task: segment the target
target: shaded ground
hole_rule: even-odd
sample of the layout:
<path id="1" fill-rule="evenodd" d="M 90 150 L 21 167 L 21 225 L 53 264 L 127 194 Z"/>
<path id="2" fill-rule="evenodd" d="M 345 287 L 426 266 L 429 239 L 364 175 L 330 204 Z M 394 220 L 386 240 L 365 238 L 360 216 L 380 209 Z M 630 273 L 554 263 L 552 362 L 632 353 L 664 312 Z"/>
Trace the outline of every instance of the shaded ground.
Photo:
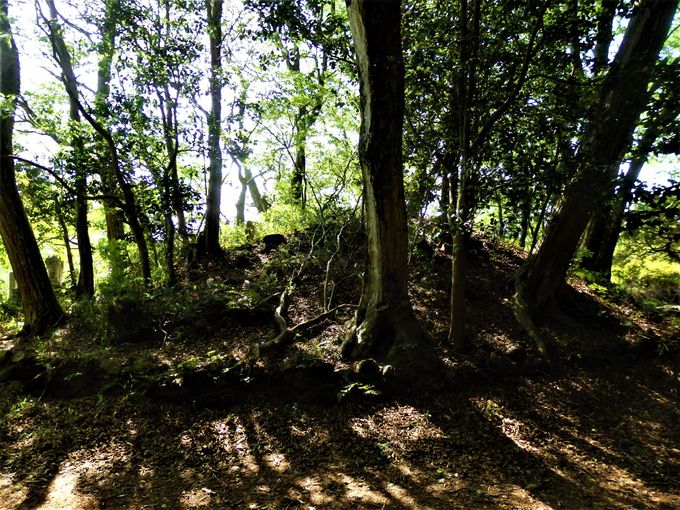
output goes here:
<path id="1" fill-rule="evenodd" d="M 108 359 L 110 384 L 72 398 L 54 398 L 46 382 L 41 391 L 7 381 L 0 388 L 0 509 L 118 509 L 167 508 L 334 509 L 427 508 L 574 509 L 680 508 L 680 373 L 677 355 L 657 356 L 658 344 L 670 343 L 672 331 L 624 302 L 606 303 L 603 319 L 570 330 L 546 324 L 556 356 L 552 367 L 541 364 L 515 322 L 510 308 L 511 276 L 519 261 L 517 252 L 478 241 L 469 287 L 469 337 L 474 348 L 463 357 L 440 346 L 441 356 L 451 371 L 449 388 L 430 395 L 384 396 L 359 395 L 336 404 L 311 405 L 265 393 L 268 379 L 235 402 L 163 398 L 150 390 L 157 382 L 245 359 L 250 342 L 276 333 L 269 314 L 275 304 L 252 299 L 245 313 L 223 305 L 226 298 L 264 271 L 274 272 L 267 255 L 234 269 L 235 255 L 177 291 L 189 295 L 174 298 L 183 303 L 197 302 L 189 314 L 164 306 L 160 332 L 134 344 L 113 345 L 86 339 L 75 325 L 46 342 L 39 355 L 56 366 L 51 373 L 58 374 L 57 360 L 90 358 Z M 315 327 L 282 353 L 260 359 L 252 368 L 251 379 L 315 362 L 330 364 L 338 374 L 353 367 L 339 359 L 338 351 L 344 315 Z M 445 339 L 448 259 L 443 256 L 414 263 L 412 295 L 417 313 L 439 341 Z M 312 270 L 298 282 L 288 318 L 294 324 L 320 313 L 320 273 Z M 357 282 L 349 277 L 338 291 L 338 302 L 354 300 Z M 81 375 L 75 369 L 62 379 L 77 381 Z M 213 289 L 215 299 L 205 299 L 206 289 Z"/>

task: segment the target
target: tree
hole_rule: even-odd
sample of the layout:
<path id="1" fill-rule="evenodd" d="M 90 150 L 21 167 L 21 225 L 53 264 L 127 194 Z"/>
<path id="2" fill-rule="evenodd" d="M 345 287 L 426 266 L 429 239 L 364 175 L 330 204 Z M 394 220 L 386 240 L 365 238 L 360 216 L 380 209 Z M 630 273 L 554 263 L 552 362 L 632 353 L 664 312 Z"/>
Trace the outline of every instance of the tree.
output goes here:
<path id="1" fill-rule="evenodd" d="M 345 58 L 348 50 L 345 23 L 336 10 L 336 0 L 284 0 L 273 2 L 266 0 L 246 0 L 246 6 L 257 13 L 260 19 L 259 35 L 263 40 L 273 42 L 275 49 L 265 60 L 272 69 L 283 60 L 287 70 L 280 85 L 279 101 L 274 102 L 275 115 L 284 118 L 291 127 L 290 140 L 284 145 L 292 166 L 289 182 L 291 201 L 304 209 L 308 201 L 309 170 L 308 151 L 309 139 L 314 135 L 314 127 L 322 116 L 324 105 L 330 98 L 331 93 L 329 84 L 333 79 L 338 60 Z"/>
<path id="2" fill-rule="evenodd" d="M 110 114 L 108 102 L 110 90 L 112 67 L 113 60 L 116 50 L 116 39 L 121 13 L 121 5 L 120 0 L 105 0 L 103 18 L 97 21 L 101 39 L 97 48 L 99 55 L 97 74 L 97 87 L 94 102 L 95 117 L 100 124 L 105 125 Z M 123 214 L 113 198 L 103 199 L 107 229 L 107 240 L 112 241 L 121 240 L 124 236 Z M 112 174 L 110 165 L 102 164 L 98 170 L 102 183 L 102 188 L 105 194 L 111 197 L 116 196 L 116 176 Z M 102 159 L 108 158 L 106 148 L 103 149 Z"/>
<path id="3" fill-rule="evenodd" d="M 612 189 L 610 199 L 602 201 L 590 220 L 586 234 L 584 244 L 586 253 L 581 261 L 581 267 L 600 274 L 606 282 L 610 280 L 614 252 L 619 238 L 626 209 L 633 198 L 636 181 L 649 156 L 654 150 L 658 139 L 663 139 L 664 132 L 677 133 L 677 126 L 674 122 L 680 112 L 680 103 L 677 91 L 677 72 L 680 66 L 680 59 L 675 58 L 668 62 L 660 62 L 658 66 L 660 86 L 651 105 L 647 110 L 646 117 L 642 123 L 643 130 L 633 149 L 628 170 L 617 182 L 616 190 Z"/>
<path id="4" fill-rule="evenodd" d="M 87 191 L 87 174 L 85 166 L 85 147 L 82 133 L 81 118 L 78 102 L 77 81 L 70 52 L 63 38 L 58 21 L 58 13 L 53 0 L 47 0 L 49 11 L 49 18 L 41 14 L 47 26 L 47 33 L 52 46 L 53 55 L 61 70 L 61 77 L 69 97 L 69 116 L 71 123 L 71 145 L 73 152 L 72 163 L 74 167 L 75 180 L 74 184 L 77 194 L 75 198 L 76 220 L 76 228 L 80 268 L 76 290 L 76 297 L 86 297 L 90 298 L 94 296 L 94 268 L 91 244 L 89 234 Z"/>
<path id="5" fill-rule="evenodd" d="M 355 358 L 375 356 L 385 359 L 394 366 L 396 376 L 413 384 L 425 383 L 423 376 L 435 368 L 435 354 L 426 334 L 417 321 L 408 298 L 407 245 L 407 228 L 403 181 L 402 146 L 402 132 L 404 109 L 404 70 L 402 57 L 400 25 L 401 21 L 400 0 L 353 0 L 347 3 L 360 79 L 361 109 L 361 125 L 359 154 L 364 190 L 365 221 L 367 237 L 367 262 L 362 293 L 352 333 L 343 346 L 343 354 Z"/>
<path id="6" fill-rule="evenodd" d="M 648 0 L 639 3 L 634 11 L 617 54 L 604 79 L 587 121 L 577 154 L 577 168 L 575 177 L 565 191 L 537 252 L 528 259 L 516 276 L 516 312 L 518 318 L 538 340 L 532 318 L 551 305 L 557 305 L 561 293 L 565 288 L 564 278 L 581 236 L 596 205 L 607 193 L 614 179 L 622 153 L 630 143 L 633 130 L 647 99 L 646 91 L 650 80 L 652 69 L 667 35 L 677 6 L 677 0 Z"/>
<path id="7" fill-rule="evenodd" d="M 206 254 L 216 254 L 221 250 L 219 242 L 222 180 L 222 156 L 220 144 L 222 113 L 222 46 L 223 42 L 222 29 L 222 22 L 223 0 L 206 0 L 207 26 L 210 42 L 210 85 L 211 109 L 208 115 L 208 147 L 210 164 L 209 175 L 209 184 L 206 207 L 205 244 L 202 248 Z"/>
<path id="8" fill-rule="evenodd" d="M 8 0 L 0 0 L 0 94 L 2 94 L 2 114 L 0 118 L 0 234 L 17 281 L 24 315 L 24 324 L 22 333 L 26 335 L 37 335 L 58 324 L 65 316 L 56 298 L 31 227 L 22 204 L 16 185 L 13 151 L 14 115 L 17 98 L 20 92 L 20 76 L 18 52 L 13 38 L 8 16 Z"/>

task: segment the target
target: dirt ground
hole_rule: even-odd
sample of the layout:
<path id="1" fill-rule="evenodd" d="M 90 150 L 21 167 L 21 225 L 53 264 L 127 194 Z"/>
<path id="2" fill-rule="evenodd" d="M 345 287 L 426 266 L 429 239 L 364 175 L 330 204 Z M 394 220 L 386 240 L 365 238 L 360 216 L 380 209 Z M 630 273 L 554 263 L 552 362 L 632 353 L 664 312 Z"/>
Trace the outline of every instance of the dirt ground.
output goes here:
<path id="1" fill-rule="evenodd" d="M 677 353 L 658 353 L 675 333 L 623 301 L 611 302 L 599 297 L 606 317 L 599 323 L 568 327 L 545 325 L 555 354 L 551 364 L 537 362 L 537 354 L 513 319 L 510 307 L 512 272 L 520 261 L 517 252 L 481 244 L 473 262 L 468 288 L 470 352 L 461 356 L 439 345 L 440 357 L 449 369 L 464 368 L 453 384 L 427 395 L 374 395 L 321 405 L 266 398 L 256 392 L 233 404 L 165 400 L 144 390 L 143 375 L 117 381 L 91 395 L 67 399 L 27 392 L 12 382 L 0 383 L 0 509 L 384 509 L 680 509 L 680 369 Z M 272 322 L 233 318 L 226 323 L 207 313 L 202 329 L 187 321 L 165 330 L 161 342 L 98 348 L 97 354 L 126 365 L 174 367 L 188 362 L 207 363 L 225 353 L 237 360 L 245 355 L 249 341 L 276 333 Z M 413 267 L 412 299 L 419 318 L 441 343 L 446 336 L 446 257 Z M 262 373 L 314 356 L 342 371 L 352 367 L 338 358 L 341 324 L 349 315 L 327 321 L 284 351 L 258 361 Z M 318 313 L 318 278 L 300 283 L 288 316 L 293 323 Z M 85 356 L 86 341 L 69 339 L 78 332 L 66 330 L 55 335 L 42 357 Z M 523 358 L 519 362 L 508 354 L 519 348 Z M 257 267 L 239 272 L 244 279 Z M 352 299 L 351 283 L 343 299 Z"/>

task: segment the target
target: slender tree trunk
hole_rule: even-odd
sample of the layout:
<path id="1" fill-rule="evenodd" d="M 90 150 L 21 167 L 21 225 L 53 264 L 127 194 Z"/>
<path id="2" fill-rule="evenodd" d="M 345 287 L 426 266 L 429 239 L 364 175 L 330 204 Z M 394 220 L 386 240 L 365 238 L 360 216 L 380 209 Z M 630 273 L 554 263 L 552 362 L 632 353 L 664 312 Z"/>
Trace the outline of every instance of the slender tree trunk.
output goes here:
<path id="1" fill-rule="evenodd" d="M 83 163 L 83 159 L 85 151 L 82 138 L 76 127 L 76 132 L 71 134 L 71 143 L 73 150 L 73 161 L 75 177 L 75 189 L 77 193 L 75 198 L 76 220 L 76 232 L 80 265 L 78 281 L 76 288 L 76 298 L 86 297 L 91 299 L 94 295 L 94 269 L 91 243 L 89 236 L 88 206 L 86 197 L 87 193 L 87 177 Z M 45 0 L 49 8 L 48 30 L 54 56 L 61 69 L 61 78 L 69 97 L 70 111 L 70 119 L 75 127 L 80 125 L 81 121 L 77 99 L 77 81 L 72 65 L 71 55 L 65 43 L 58 21 L 58 14 L 54 0 Z"/>
<path id="2" fill-rule="evenodd" d="M 519 245 L 523 250 L 526 246 L 526 242 L 529 231 L 530 218 L 531 214 L 531 198 L 529 189 L 527 189 L 523 195 L 521 209 L 520 230 Z"/>
<path id="3" fill-rule="evenodd" d="M 362 294 L 353 332 L 343 346 L 343 354 L 355 358 L 374 356 L 387 360 L 394 367 L 396 377 L 414 386 L 426 385 L 427 375 L 437 366 L 433 348 L 427 341 L 428 336 L 417 322 L 409 301 L 407 264 L 408 236 L 403 182 L 402 149 L 402 131 L 404 111 L 404 74 L 400 30 L 401 14 L 399 0 L 353 0 L 348 3 L 348 13 L 353 36 L 360 78 L 362 118 L 359 151 L 364 189 L 365 219 L 367 238 L 367 263 Z"/>
<path id="4" fill-rule="evenodd" d="M 593 68 L 593 74 L 597 76 L 604 72 L 607 68 L 610 45 L 613 37 L 613 23 L 619 2 L 619 0 L 601 0 L 598 10 L 595 42 Z"/>
<path id="5" fill-rule="evenodd" d="M 453 243 L 451 284 L 449 341 L 455 349 L 461 351 L 465 349 L 465 318 L 466 314 L 465 295 L 465 283 L 467 247 L 471 231 L 471 216 L 474 204 L 473 175 L 476 169 L 472 160 L 472 121 L 470 109 L 476 95 L 477 51 L 479 42 L 480 10 L 479 0 L 472 0 L 472 26 L 470 31 L 468 16 L 468 0 L 460 0 L 460 12 L 461 60 L 464 67 L 459 77 L 458 90 L 459 94 L 458 111 L 459 124 L 458 129 L 461 152 L 458 181 L 456 189 L 457 195 L 451 197 L 450 203 L 455 206 L 454 214 L 450 214 Z"/>
<path id="6" fill-rule="evenodd" d="M 296 204 L 298 204 L 304 209 L 306 205 L 305 185 L 306 171 L 306 133 L 300 131 L 304 128 L 298 127 L 295 139 L 295 157 L 291 181 L 292 197 Z"/>
<path id="7" fill-rule="evenodd" d="M 239 176 L 241 184 L 241 189 L 236 204 L 236 225 L 243 225 L 245 222 L 245 209 L 246 197 L 248 189 L 245 179 L 241 179 L 240 174 Z"/>
<path id="8" fill-rule="evenodd" d="M 248 166 L 244 166 L 243 172 L 245 178 L 247 182 L 248 189 L 254 204 L 259 213 L 264 213 L 269 209 L 270 205 L 261 194 L 258 187 L 254 177 L 251 171 Z"/>
<path id="9" fill-rule="evenodd" d="M 16 186 L 13 152 L 14 111 L 20 90 L 20 77 L 18 52 L 13 38 L 9 21 L 7 0 L 0 0 L 0 93 L 6 98 L 5 113 L 0 118 L 0 234 L 17 282 L 24 315 L 24 324 L 22 333 L 26 335 L 39 335 L 63 320 L 65 316 L 55 296 L 33 232 L 27 217 Z"/>
<path id="10" fill-rule="evenodd" d="M 69 269 L 69 275 L 71 283 L 71 287 L 75 289 L 77 284 L 76 274 L 68 227 L 63 214 L 60 201 L 57 195 L 55 197 L 55 213 L 62 232 L 62 237 L 65 247 L 67 257 L 67 261 Z"/>
<path id="11" fill-rule="evenodd" d="M 222 156 L 220 142 L 222 115 L 221 109 L 222 93 L 222 48 L 222 29 L 221 25 L 223 5 L 223 0 L 206 0 L 206 7 L 210 40 L 211 72 L 210 82 L 211 102 L 211 109 L 208 119 L 208 135 L 210 167 L 209 172 L 209 182 L 206 211 L 205 238 L 204 253 L 213 254 L 220 252 L 219 238 L 222 177 Z"/>
<path id="12" fill-rule="evenodd" d="M 548 193 L 544 202 L 540 210 L 539 215 L 536 222 L 534 227 L 529 230 L 531 230 L 532 238 L 531 244 L 529 252 L 531 255 L 533 253 L 538 243 L 541 230 L 544 226 L 545 218 L 548 213 L 548 209 L 551 203 L 553 197 L 553 193 Z"/>
<path id="13" fill-rule="evenodd" d="M 668 33 L 677 5 L 677 0 L 647 0 L 639 3 L 628 26 L 615 60 L 603 83 L 598 102 L 587 125 L 579 152 L 576 176 L 566 191 L 536 253 L 532 255 L 518 273 L 516 280 L 516 309 L 525 324 L 527 317 L 534 316 L 547 305 L 555 302 L 558 293 L 564 284 L 564 278 L 582 234 L 597 203 L 605 197 L 613 182 L 622 153 L 630 142 L 634 126 L 647 100 L 647 89 L 652 69 Z"/>
<path id="14" fill-rule="evenodd" d="M 110 91 L 111 70 L 115 48 L 119 14 L 120 0 L 106 0 L 105 17 L 101 26 L 101 41 L 99 47 L 99 56 L 97 76 L 97 86 L 94 105 L 95 118 L 104 125 L 109 115 L 108 99 Z M 107 240 L 111 241 L 122 240 L 125 234 L 124 229 L 124 215 L 113 199 L 103 200 L 107 233 Z M 99 173 L 102 183 L 102 188 L 105 195 L 113 196 L 117 194 L 116 176 L 111 173 L 110 165 L 105 164 L 100 168 Z"/>

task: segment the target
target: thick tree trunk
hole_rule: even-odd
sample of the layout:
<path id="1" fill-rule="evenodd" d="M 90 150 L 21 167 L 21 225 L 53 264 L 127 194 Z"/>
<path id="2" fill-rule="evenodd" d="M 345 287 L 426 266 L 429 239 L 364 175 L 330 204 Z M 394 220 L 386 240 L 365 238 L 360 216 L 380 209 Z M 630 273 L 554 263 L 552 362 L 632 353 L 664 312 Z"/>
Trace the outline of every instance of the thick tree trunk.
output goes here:
<path id="1" fill-rule="evenodd" d="M 588 252 L 581 263 L 584 268 L 601 274 L 607 282 L 611 279 L 611 270 L 615 248 L 621 231 L 622 223 L 626 208 L 632 199 L 633 188 L 652 148 L 657 138 L 663 129 L 677 117 L 678 110 L 677 101 L 670 100 L 670 105 L 663 108 L 659 114 L 650 119 L 651 123 L 644 133 L 635 150 L 636 156 L 631 162 L 628 170 L 619 185 L 618 193 L 610 201 L 603 201 L 591 219 L 584 244 Z"/>
<path id="2" fill-rule="evenodd" d="M 5 106 L 8 111 L 0 117 L 0 233 L 17 282 L 24 315 L 23 334 L 30 335 L 41 334 L 61 321 L 65 316 L 57 300 L 53 290 L 35 238 L 21 201 L 16 185 L 13 152 L 14 109 L 20 90 L 19 64 L 18 52 L 12 36 L 8 15 L 8 0 L 0 0 L 0 93 L 13 100 Z"/>
<path id="3" fill-rule="evenodd" d="M 354 42 L 360 77 L 362 119 L 359 146 L 360 162 L 364 187 L 365 220 L 367 235 L 367 266 L 364 278 L 364 286 L 353 333 L 344 344 L 342 353 L 353 358 L 378 357 L 392 364 L 397 378 L 410 384 L 422 386 L 437 365 L 433 347 L 426 341 L 429 337 L 417 322 L 408 298 L 407 248 L 408 238 L 403 182 L 402 151 L 402 130 L 404 110 L 404 72 L 401 48 L 400 27 L 400 0 L 353 0 L 348 3 L 348 11 Z"/>
<path id="4" fill-rule="evenodd" d="M 647 0 L 639 3 L 629 24 L 616 57 L 604 81 L 598 102 L 586 127 L 583 141 L 579 150 L 576 176 L 564 195 L 537 251 L 518 272 L 516 280 L 516 301 L 518 317 L 532 317 L 547 305 L 555 301 L 582 234 L 597 203 L 605 197 L 613 182 L 622 153 L 630 142 L 635 124 L 646 102 L 648 85 L 652 69 L 667 35 L 677 6 L 677 0 Z"/>
<path id="5" fill-rule="evenodd" d="M 206 0 L 206 6 L 210 39 L 211 71 L 210 85 L 211 97 L 211 110 L 208 119 L 208 135 L 210 167 L 209 172 L 209 184 L 206 211 L 205 240 L 204 253 L 215 254 L 221 251 L 219 243 L 222 176 L 222 157 L 220 143 L 220 138 L 222 117 L 221 108 L 222 93 L 221 72 L 222 67 L 221 58 L 222 30 L 221 25 L 223 0 Z"/>

